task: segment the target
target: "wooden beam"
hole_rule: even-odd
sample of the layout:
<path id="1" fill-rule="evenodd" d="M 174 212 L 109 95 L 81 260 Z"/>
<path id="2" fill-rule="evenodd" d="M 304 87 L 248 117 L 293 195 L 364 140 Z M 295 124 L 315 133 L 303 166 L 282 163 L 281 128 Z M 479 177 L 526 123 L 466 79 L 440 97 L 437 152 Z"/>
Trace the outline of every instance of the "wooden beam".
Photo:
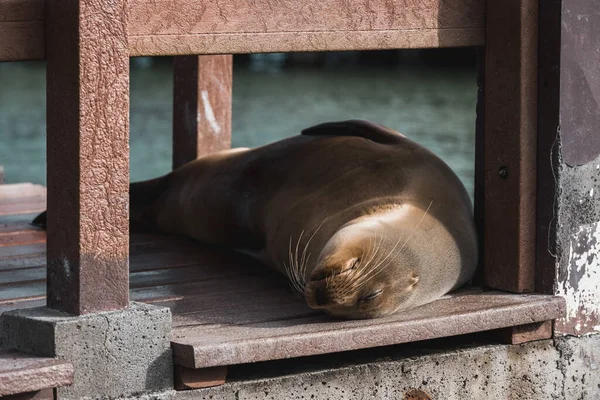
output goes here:
<path id="1" fill-rule="evenodd" d="M 200 156 L 231 147 L 232 70 L 232 55 L 217 55 L 215 56 L 180 56 L 174 58 L 173 133 L 173 168 L 176 168 Z"/>
<path id="2" fill-rule="evenodd" d="M 535 288 L 536 191 L 537 85 L 538 0 L 508 0 L 504 2 L 487 1 L 485 96 L 484 181 L 485 200 L 484 223 L 484 283 L 492 288 L 516 292 L 532 292 Z"/>
<path id="3" fill-rule="evenodd" d="M 128 306 L 128 262 L 129 108 L 129 57 L 127 39 L 127 3 L 102 0 L 47 0 L 47 13 L 47 152 L 48 216 L 47 221 L 48 307 L 78 315 L 98 311 L 120 309 Z"/>
<path id="4" fill-rule="evenodd" d="M 199 2 L 195 0 L 147 0 L 132 2 L 130 6 L 131 14 L 129 32 L 131 36 L 160 35 L 250 33 L 351 31 L 371 31 L 460 28 L 478 28 L 483 27 L 484 2 L 480 0 L 462 0 L 447 2 L 436 0 L 396 0 L 392 4 L 385 0 L 354 0 L 350 2 L 339 0 L 308 0 L 301 2 L 294 0 L 281 0 L 269 3 L 266 7 L 264 2 L 242 2 L 231 0 L 215 2 Z"/>
<path id="5" fill-rule="evenodd" d="M 312 0 L 303 2 L 286 0 L 270 3 L 268 8 L 259 2 L 200 2 L 193 0 L 155 1 L 142 0 L 130 2 L 129 47 L 131 56 L 158 55 L 219 54 L 270 52 L 354 50 L 446 47 L 484 45 L 484 0 L 462 0 L 442 2 L 438 0 L 426 0 L 419 2 L 412 0 L 359 0 L 350 2 L 339 0 Z M 44 58 L 44 0 L 0 0 L 0 61 L 36 59 Z"/>
<path id="6" fill-rule="evenodd" d="M 553 321 L 544 321 L 528 324 L 515 326 L 501 330 L 501 341 L 508 344 L 520 344 L 532 341 L 547 339 L 551 338 L 553 333 Z"/>
<path id="7" fill-rule="evenodd" d="M 333 51 L 442 48 L 484 45 L 484 28 L 443 29 L 430 29 L 369 31 L 294 32 L 209 34 L 175 35 L 154 35 L 134 36 L 130 37 L 130 50 L 132 56 L 152 56 L 198 54 L 236 54 L 282 52 Z"/>
<path id="8" fill-rule="evenodd" d="M 325 315 L 296 315 L 296 317 L 278 318 L 273 314 L 266 316 L 264 307 L 257 310 L 256 293 L 236 295 L 241 299 L 235 306 L 228 305 L 234 314 L 229 320 L 223 315 L 229 311 L 222 309 L 216 314 L 215 308 L 194 314 L 188 312 L 182 319 L 175 318 L 172 342 L 175 363 L 191 368 L 202 368 L 331 353 L 459 335 L 485 330 L 491 330 L 553 319 L 564 315 L 565 303 L 563 298 L 541 295 L 524 295 L 495 292 L 479 293 L 449 296 L 423 306 L 390 316 L 384 320 L 333 321 Z M 281 297 L 276 308 L 290 308 L 293 304 Z M 246 319 L 245 313 L 253 312 L 258 317 Z M 245 277 L 238 282 L 241 287 L 249 278 Z M 271 319 L 259 323 L 258 318 Z M 214 326 L 216 321 L 224 323 L 220 326 Z M 204 302 L 202 307 L 209 308 Z"/>
<path id="9" fill-rule="evenodd" d="M 29 392 L 36 392 L 72 384 L 74 377 L 74 370 L 73 365 L 68 362 L 51 358 L 34 356 L 22 353 L 12 350 L 0 349 L 0 397 L 11 395 L 26 394 Z M 31 393 L 27 396 L 32 396 L 36 393 Z M 37 397 L 22 397 L 25 398 L 39 398 Z"/>
<path id="10" fill-rule="evenodd" d="M 221 366 L 197 369 L 188 368 L 180 365 L 175 365 L 174 380 L 174 386 L 176 390 L 188 390 L 205 388 L 223 385 L 226 381 L 227 371 L 227 366 Z"/>

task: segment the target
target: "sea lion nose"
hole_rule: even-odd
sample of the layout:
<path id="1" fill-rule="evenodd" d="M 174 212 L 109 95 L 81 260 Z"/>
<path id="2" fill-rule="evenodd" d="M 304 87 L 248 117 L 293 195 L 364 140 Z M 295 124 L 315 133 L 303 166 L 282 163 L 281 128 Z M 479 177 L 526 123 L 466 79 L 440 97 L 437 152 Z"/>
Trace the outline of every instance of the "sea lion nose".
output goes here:
<path id="1" fill-rule="evenodd" d="M 330 300 L 327 291 L 322 288 L 320 288 L 315 291 L 314 296 L 315 302 L 317 306 L 326 306 L 329 302 Z"/>

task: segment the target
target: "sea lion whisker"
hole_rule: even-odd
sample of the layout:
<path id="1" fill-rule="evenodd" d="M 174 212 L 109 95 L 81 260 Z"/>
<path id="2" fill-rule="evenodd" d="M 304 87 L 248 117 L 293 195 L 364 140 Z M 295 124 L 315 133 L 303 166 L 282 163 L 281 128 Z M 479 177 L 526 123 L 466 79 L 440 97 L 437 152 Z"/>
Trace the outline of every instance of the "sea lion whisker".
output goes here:
<path id="1" fill-rule="evenodd" d="M 360 282 L 368 279 L 379 271 L 383 269 L 384 267 L 383 265 L 387 259 L 391 256 L 397 247 L 400 243 L 402 239 L 406 235 L 400 235 L 394 246 L 390 250 L 387 255 L 380 260 L 375 266 L 364 274 L 362 274 L 359 278 L 357 283 L 361 283 Z"/>
<path id="2" fill-rule="evenodd" d="M 433 200 L 432 200 L 419 221 L 408 236 L 402 247 L 397 251 L 400 252 L 403 250 L 406 245 L 414 235 L 416 231 L 419 227 L 428 213 L 433 203 Z M 379 269 L 376 273 L 371 275 L 363 284 L 371 280 L 383 270 L 385 268 L 379 268 Z M 378 266 L 382 264 L 380 262 L 380 264 Z"/>
<path id="3" fill-rule="evenodd" d="M 305 259 L 306 252 L 312 240 L 324 224 L 328 218 L 329 217 L 326 217 L 312 234 L 304 247 L 302 254 L 301 261 L 301 276 L 303 285 L 305 286 L 307 282 L 306 274 L 306 270 L 308 262 L 308 259 Z"/>
<path id="4" fill-rule="evenodd" d="M 384 241 L 384 235 L 382 235 L 377 243 L 377 245 L 375 249 L 374 247 L 373 253 L 369 260 L 365 263 L 364 264 L 361 269 L 362 271 L 360 272 L 367 270 L 367 269 L 373 261 L 377 255 Z"/>
<path id="5" fill-rule="evenodd" d="M 376 246 L 373 245 L 374 238 L 371 235 L 369 238 L 369 245 L 366 252 L 362 255 L 361 256 L 362 261 L 363 261 L 360 266 L 359 269 L 363 269 L 367 267 L 374 258 L 376 255 L 377 251 Z M 375 236 L 375 241 L 376 245 L 380 244 L 377 241 L 377 236 Z M 377 248 L 379 247 L 378 245 Z"/>
<path id="6" fill-rule="evenodd" d="M 414 235 L 416 231 L 419 227 L 428 213 L 434 201 L 432 200 L 425 211 L 418 223 L 408 235 L 404 243 L 398 252 L 401 252 L 406 245 Z M 376 275 L 384 268 L 379 268 L 395 250 L 400 240 L 400 237 L 399 240 L 396 244 L 388 254 L 372 271 L 378 271 L 374 274 Z"/>
<path id="7" fill-rule="evenodd" d="M 292 250 L 292 245 L 293 235 L 290 235 L 288 254 L 289 258 L 289 266 L 284 262 L 284 267 L 292 285 L 294 290 L 294 292 L 303 293 L 303 288 L 299 285 L 296 274 L 296 269 L 294 265 L 294 258 Z"/>
<path id="8" fill-rule="evenodd" d="M 296 246 L 295 250 L 293 271 L 296 283 L 298 286 L 298 290 L 303 293 L 303 289 L 302 286 L 300 282 L 299 271 L 299 262 L 298 258 L 299 252 L 299 245 L 304 233 L 304 229 L 299 236 Z"/>

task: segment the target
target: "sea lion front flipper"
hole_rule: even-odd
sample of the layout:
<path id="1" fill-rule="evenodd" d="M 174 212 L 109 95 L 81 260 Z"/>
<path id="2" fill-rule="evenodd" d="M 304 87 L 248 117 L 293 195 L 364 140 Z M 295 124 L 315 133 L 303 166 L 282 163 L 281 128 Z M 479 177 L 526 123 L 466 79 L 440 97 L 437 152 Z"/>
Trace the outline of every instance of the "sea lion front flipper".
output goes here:
<path id="1" fill-rule="evenodd" d="M 301 133 L 302 135 L 315 136 L 356 136 L 368 139 L 378 143 L 387 144 L 395 144 L 405 137 L 405 136 L 393 130 L 378 124 L 365 120 L 346 120 L 348 121 L 330 122 L 324 123 L 305 129 Z"/>

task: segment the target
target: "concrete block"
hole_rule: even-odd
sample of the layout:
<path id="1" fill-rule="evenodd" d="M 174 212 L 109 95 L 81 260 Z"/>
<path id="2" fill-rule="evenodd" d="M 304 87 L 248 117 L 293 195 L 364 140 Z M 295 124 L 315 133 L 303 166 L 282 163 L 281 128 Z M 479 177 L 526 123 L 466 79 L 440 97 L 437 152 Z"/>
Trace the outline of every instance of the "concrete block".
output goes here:
<path id="1" fill-rule="evenodd" d="M 330 364 L 325 356 L 318 362 L 312 361 L 308 368 L 302 366 L 303 360 L 299 358 L 294 368 L 281 368 L 276 374 L 263 378 L 241 379 L 227 383 L 223 386 L 197 390 L 176 392 L 176 400 L 207 399 L 241 400 L 252 399 L 296 399 L 301 400 L 340 399 L 344 400 L 426 398 L 408 396 L 424 393 L 432 399 L 464 400 L 499 399 L 526 399 L 531 400 L 562 399 L 598 399 L 600 395 L 600 374 L 598 370 L 600 357 L 600 334 L 587 337 L 537 341 L 518 345 L 493 345 L 457 349 L 439 350 L 435 352 L 397 350 L 391 346 L 389 356 L 368 361 L 353 362 L 350 354 L 345 365 Z"/>
<path id="2" fill-rule="evenodd" d="M 595 334 L 581 337 L 563 337 L 556 340 L 556 346 L 560 353 L 560 360 L 557 367 L 561 370 L 564 379 L 563 392 L 566 399 L 600 399 L 600 334 Z"/>
<path id="3" fill-rule="evenodd" d="M 173 388 L 173 366 L 170 346 L 171 314 L 169 309 L 141 303 L 132 303 L 128 309 L 119 311 L 98 313 L 81 316 L 73 316 L 43 307 L 7 312 L 0 317 L 0 346 L 38 355 L 54 357 L 70 361 L 75 367 L 75 382 L 72 386 L 58 389 L 60 399 L 101 398 L 120 398 L 152 392 L 160 392 Z"/>

